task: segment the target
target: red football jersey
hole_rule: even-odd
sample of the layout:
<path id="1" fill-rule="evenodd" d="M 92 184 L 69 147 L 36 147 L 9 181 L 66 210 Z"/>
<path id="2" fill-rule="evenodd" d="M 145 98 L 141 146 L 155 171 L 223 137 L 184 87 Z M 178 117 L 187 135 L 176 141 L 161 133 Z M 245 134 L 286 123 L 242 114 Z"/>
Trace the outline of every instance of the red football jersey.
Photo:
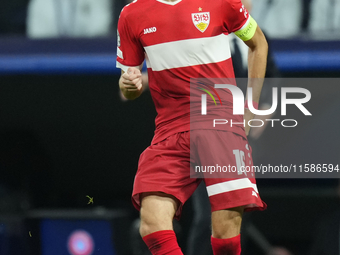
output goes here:
<path id="1" fill-rule="evenodd" d="M 156 143 L 175 133 L 187 131 L 194 128 L 190 126 L 190 78 L 234 78 L 234 73 L 229 45 L 228 34 L 242 29 L 250 19 L 249 14 L 242 4 L 240 0 L 216 0 L 212 1 L 200 0 L 179 0 L 175 2 L 168 2 L 164 0 L 137 0 L 123 8 L 119 19 L 118 30 L 117 67 L 125 71 L 130 67 L 138 67 L 142 65 L 145 58 L 148 67 L 149 85 L 152 97 L 157 111 L 155 135 L 152 144 Z M 231 93 L 227 91 L 228 102 L 224 102 L 224 118 L 233 120 L 237 122 L 243 122 L 243 116 L 232 114 L 232 98 Z M 237 133 L 245 137 L 244 125 L 225 125 L 218 128 Z M 209 125 L 201 124 L 201 128 L 213 128 L 210 121 Z M 191 110 L 191 114 L 200 115 L 200 108 L 195 111 Z"/>

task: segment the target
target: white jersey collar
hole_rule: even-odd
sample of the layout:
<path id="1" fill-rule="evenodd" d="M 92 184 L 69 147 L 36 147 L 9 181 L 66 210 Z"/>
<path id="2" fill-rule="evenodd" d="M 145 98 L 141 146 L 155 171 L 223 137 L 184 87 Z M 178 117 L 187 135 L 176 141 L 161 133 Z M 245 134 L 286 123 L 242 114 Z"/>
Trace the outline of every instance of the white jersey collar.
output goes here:
<path id="1" fill-rule="evenodd" d="M 183 0 L 172 1 L 172 2 L 164 0 L 155 0 L 157 1 L 165 4 L 172 5 L 172 6 L 177 4 L 178 3 L 182 1 Z"/>

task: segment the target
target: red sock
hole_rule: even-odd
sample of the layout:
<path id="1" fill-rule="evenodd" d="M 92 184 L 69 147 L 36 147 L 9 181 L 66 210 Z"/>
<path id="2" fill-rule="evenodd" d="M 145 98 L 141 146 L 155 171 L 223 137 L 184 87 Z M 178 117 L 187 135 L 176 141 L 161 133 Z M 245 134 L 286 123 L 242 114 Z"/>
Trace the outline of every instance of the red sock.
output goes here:
<path id="1" fill-rule="evenodd" d="M 173 230 L 164 230 L 162 231 L 158 231 L 143 237 L 143 239 L 146 244 L 153 255 L 183 255 L 183 254 L 177 242 L 176 236 Z"/>
<path id="2" fill-rule="evenodd" d="M 211 241 L 213 252 L 214 255 L 240 255 L 241 253 L 241 248 L 240 235 L 237 236 L 232 238 L 226 239 L 220 239 L 212 237 L 211 236 Z"/>

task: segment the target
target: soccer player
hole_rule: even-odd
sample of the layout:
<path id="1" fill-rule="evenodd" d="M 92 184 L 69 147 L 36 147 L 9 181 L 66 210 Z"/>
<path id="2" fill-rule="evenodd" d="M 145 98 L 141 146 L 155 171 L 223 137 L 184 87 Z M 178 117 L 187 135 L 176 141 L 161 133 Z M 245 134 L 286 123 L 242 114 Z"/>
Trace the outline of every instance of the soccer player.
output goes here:
<path id="1" fill-rule="evenodd" d="M 202 133 L 190 127 L 190 78 L 234 78 L 230 55 L 228 33 L 235 33 L 249 46 L 248 75 L 250 79 L 248 86 L 253 88 L 252 98 L 254 105 L 258 104 L 264 78 L 268 47 L 264 36 L 260 29 L 239 0 L 217 0 L 213 1 L 195 0 L 138 0 L 124 7 L 119 18 L 118 30 L 117 66 L 123 70 L 118 84 L 124 96 L 128 99 L 137 99 L 143 91 L 140 69 L 145 57 L 147 62 L 150 90 L 157 112 L 155 134 L 151 144 L 140 156 L 132 197 L 133 204 L 140 212 L 141 221 L 140 233 L 152 254 L 166 254 L 173 255 L 182 254 L 173 231 L 172 220 L 180 217 L 182 206 L 195 190 L 202 179 L 190 178 L 190 138 L 196 137 L 196 141 L 213 140 L 214 147 L 209 149 L 222 152 L 217 156 L 223 159 L 225 165 L 236 164 L 233 151 L 246 151 L 247 161 L 252 162 L 246 136 L 249 132 L 250 127 L 234 126 L 222 131 L 212 130 L 205 130 L 209 138 L 197 136 Z M 212 210 L 212 234 L 211 241 L 214 254 L 239 255 L 241 251 L 240 240 L 240 230 L 243 212 L 249 210 L 263 210 L 266 206 L 259 196 L 255 179 L 246 177 L 235 180 L 228 178 L 204 178 Z M 253 118 L 253 114 L 246 108 L 244 116 L 246 122 Z M 210 143 L 200 144 L 196 147 L 198 155 L 201 147 L 208 147 Z M 232 115 L 231 109 L 228 116 L 236 121 L 240 121 L 239 117 Z M 201 153 L 200 160 L 204 159 Z"/>

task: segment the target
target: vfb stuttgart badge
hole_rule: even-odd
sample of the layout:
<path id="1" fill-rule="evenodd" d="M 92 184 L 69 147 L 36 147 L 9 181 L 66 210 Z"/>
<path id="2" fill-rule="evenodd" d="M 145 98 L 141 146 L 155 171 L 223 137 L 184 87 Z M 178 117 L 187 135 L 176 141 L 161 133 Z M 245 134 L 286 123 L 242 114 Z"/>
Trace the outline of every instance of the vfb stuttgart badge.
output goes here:
<path id="1" fill-rule="evenodd" d="M 202 12 L 198 13 L 192 13 L 192 20 L 196 28 L 203 33 L 208 27 L 210 22 L 210 12 Z"/>

